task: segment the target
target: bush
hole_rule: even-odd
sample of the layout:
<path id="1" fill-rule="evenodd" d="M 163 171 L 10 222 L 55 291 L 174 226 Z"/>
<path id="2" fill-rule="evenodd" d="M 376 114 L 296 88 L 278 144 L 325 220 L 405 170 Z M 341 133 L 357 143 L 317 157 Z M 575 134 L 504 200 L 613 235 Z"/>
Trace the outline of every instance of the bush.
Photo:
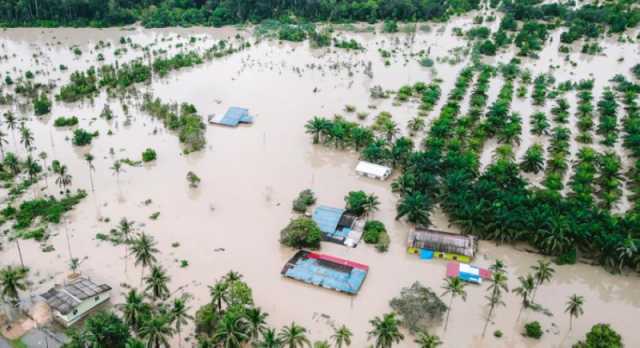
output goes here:
<path id="1" fill-rule="evenodd" d="M 411 333 L 426 330 L 431 322 L 441 320 L 447 309 L 446 305 L 432 289 L 424 286 L 418 282 L 414 282 L 410 287 L 404 287 L 401 291 L 400 296 L 394 298 L 389 302 L 392 309 L 401 317 L 401 325 L 407 328 Z"/>
<path id="2" fill-rule="evenodd" d="M 622 339 L 620 335 L 607 324 L 601 324 L 603 323 L 594 325 L 591 329 L 586 335 L 585 341 L 580 341 L 573 346 L 573 348 L 622 348 L 623 346 Z"/>
<path id="3" fill-rule="evenodd" d="M 394 33 L 398 32 L 398 25 L 396 21 L 394 20 L 386 20 L 384 23 L 383 28 L 383 32 L 388 33 Z"/>
<path id="4" fill-rule="evenodd" d="M 142 154 L 142 161 L 144 162 L 148 162 L 156 160 L 157 156 L 156 151 L 150 148 L 147 148 Z"/>
<path id="5" fill-rule="evenodd" d="M 434 60 L 428 57 L 423 57 L 419 62 L 421 66 L 426 67 L 428 68 L 433 66 L 434 64 Z"/>
<path id="6" fill-rule="evenodd" d="M 75 116 L 73 116 L 68 118 L 64 117 L 59 117 L 55 119 L 54 124 L 55 127 L 68 127 L 77 125 L 79 122 L 78 118 Z"/>
<path id="7" fill-rule="evenodd" d="M 500 338 L 504 335 L 503 334 L 501 330 L 498 330 L 494 331 L 494 337 L 499 338 Z"/>
<path id="8" fill-rule="evenodd" d="M 196 188 L 198 187 L 201 180 L 194 172 L 190 171 L 189 171 L 186 176 L 187 180 L 188 181 L 191 188 Z"/>
<path id="9" fill-rule="evenodd" d="M 97 136 L 97 133 L 91 133 L 83 129 L 79 128 L 74 131 L 72 141 L 73 145 L 78 146 L 83 146 L 91 144 L 92 140 L 94 136 Z"/>
<path id="10" fill-rule="evenodd" d="M 375 246 L 376 249 L 380 252 L 387 252 L 390 244 L 390 240 L 389 235 L 385 232 L 381 234 L 380 233 L 379 239 Z"/>
<path id="11" fill-rule="evenodd" d="M 315 194 L 310 189 L 306 189 L 299 193 L 298 197 L 293 201 L 293 210 L 299 213 L 305 213 L 308 207 L 316 202 Z"/>
<path id="12" fill-rule="evenodd" d="M 35 114 L 39 116 L 39 115 L 43 115 L 49 113 L 51 109 L 51 101 L 50 101 L 45 93 L 41 94 L 33 100 L 33 106 Z"/>
<path id="13" fill-rule="evenodd" d="M 300 248 L 318 249 L 320 248 L 320 244 L 322 237 L 322 233 L 316 223 L 312 220 L 306 217 L 302 217 L 291 220 L 290 223 L 281 231 L 280 242 L 284 245 L 295 248 L 302 249 Z"/>
<path id="14" fill-rule="evenodd" d="M 363 237 L 365 243 L 370 244 L 377 244 L 381 235 L 386 233 L 386 229 L 383 223 L 379 221 L 375 220 L 370 220 L 365 223 Z"/>
<path id="15" fill-rule="evenodd" d="M 526 323 L 524 327 L 525 331 L 524 335 L 531 338 L 538 339 L 543 335 L 543 331 L 541 326 L 539 322 L 537 321 L 532 321 L 534 322 Z"/>

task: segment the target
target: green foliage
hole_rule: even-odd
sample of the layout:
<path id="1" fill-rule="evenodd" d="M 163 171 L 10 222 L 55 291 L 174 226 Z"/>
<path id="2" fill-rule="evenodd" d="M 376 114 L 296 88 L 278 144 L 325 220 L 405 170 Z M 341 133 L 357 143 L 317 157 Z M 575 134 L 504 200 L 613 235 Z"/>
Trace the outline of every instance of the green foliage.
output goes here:
<path id="1" fill-rule="evenodd" d="M 38 116 L 46 114 L 50 112 L 52 103 L 51 102 L 45 93 L 41 93 L 40 95 L 33 99 L 33 106 L 35 114 Z"/>
<path id="2" fill-rule="evenodd" d="M 334 47 L 345 49 L 354 50 L 360 50 L 364 49 L 364 47 L 354 39 L 344 40 L 342 40 L 334 39 Z"/>
<path id="3" fill-rule="evenodd" d="M 73 145 L 78 146 L 83 146 L 91 144 L 93 138 L 97 136 L 97 132 L 93 133 L 91 133 L 83 129 L 79 128 L 75 130 L 74 131 L 72 141 Z"/>
<path id="4" fill-rule="evenodd" d="M 154 59 L 153 64 L 152 62 L 153 71 L 157 73 L 162 77 L 167 75 L 170 71 L 174 70 L 178 70 L 183 68 L 195 66 L 203 63 L 202 57 L 195 52 L 190 52 L 186 53 L 178 53 L 172 57 L 166 58 L 161 57 Z"/>
<path id="5" fill-rule="evenodd" d="M 64 196 L 60 201 L 53 197 L 44 198 L 40 198 L 32 200 L 28 200 L 21 203 L 15 215 L 15 220 L 16 222 L 14 226 L 17 229 L 24 229 L 30 227 L 33 221 L 37 218 L 41 218 L 44 222 L 59 223 L 62 215 L 70 210 L 83 199 L 86 195 L 85 191 L 79 190 L 76 194 Z M 6 213 L 6 210 L 1 213 Z M 13 216 L 5 216 L 9 217 Z"/>
<path id="6" fill-rule="evenodd" d="M 301 248 L 319 249 L 322 238 L 322 233 L 316 223 L 312 220 L 306 217 L 300 217 L 290 221 L 290 223 L 281 231 L 280 238 L 280 242 L 284 245 L 294 248 L 303 249 Z"/>
<path id="7" fill-rule="evenodd" d="M 524 335 L 531 338 L 538 339 L 542 337 L 543 333 L 544 333 L 540 324 L 537 320 L 532 322 L 526 323 L 524 327 L 525 329 Z"/>
<path id="8" fill-rule="evenodd" d="M 194 172 L 190 171 L 189 171 L 186 176 L 187 180 L 188 181 L 191 188 L 196 188 L 198 187 L 201 180 Z"/>
<path id="9" fill-rule="evenodd" d="M 85 347 L 88 341 L 91 345 L 97 347 L 119 347 L 124 348 L 131 335 L 130 336 L 129 328 L 125 322 L 112 312 L 101 311 L 88 317 L 81 329 L 70 331 L 70 342 L 66 343 L 62 348 L 78 348 Z"/>
<path id="10" fill-rule="evenodd" d="M 498 330 L 494 331 L 494 337 L 499 338 L 501 338 L 503 336 L 503 332 L 501 330 Z"/>
<path id="11" fill-rule="evenodd" d="M 157 154 L 155 150 L 151 148 L 148 148 L 144 150 L 142 154 L 142 161 L 145 162 L 150 162 L 156 160 L 157 156 Z"/>
<path id="12" fill-rule="evenodd" d="M 164 124 L 168 129 L 177 131 L 181 143 L 186 144 L 186 152 L 191 152 L 201 150 L 206 143 L 206 139 L 204 135 L 205 125 L 202 121 L 201 116 L 197 114 L 197 111 L 193 105 L 184 103 L 179 106 L 176 104 L 164 104 L 159 98 L 153 99 L 151 95 L 145 93 L 142 109 L 151 115 L 162 120 Z"/>
<path id="13" fill-rule="evenodd" d="M 69 127 L 77 125 L 79 122 L 78 118 L 75 116 L 71 116 L 73 117 L 59 117 L 55 119 L 54 124 L 55 127 Z"/>
<path id="14" fill-rule="evenodd" d="M 397 21 L 393 20 L 385 20 L 384 22 L 382 31 L 385 33 L 394 33 L 398 32 L 398 26 Z"/>
<path id="15" fill-rule="evenodd" d="M 594 325 L 586 335 L 585 341 L 580 341 L 573 346 L 573 348 L 620 348 L 624 347 L 621 336 L 607 324 L 601 324 L 603 323 Z"/>
<path id="16" fill-rule="evenodd" d="M 411 286 L 402 288 L 399 296 L 393 298 L 390 302 L 391 308 L 397 313 L 401 320 L 401 325 L 408 329 L 412 333 L 428 330 L 430 322 L 442 320 L 443 316 L 447 309 L 447 307 L 437 294 L 430 288 L 424 286 L 418 282 L 414 282 Z"/>
<path id="17" fill-rule="evenodd" d="M 380 234 L 379 237 L 378 241 L 375 246 L 376 250 L 380 252 L 387 252 L 390 244 L 390 239 L 388 233 L 384 233 Z"/>
<path id="18" fill-rule="evenodd" d="M 377 220 L 370 220 L 365 223 L 363 234 L 363 239 L 366 243 L 370 244 L 374 244 L 378 243 L 381 235 L 386 233 L 386 229 L 383 223 Z"/>
<path id="19" fill-rule="evenodd" d="M 316 199 L 315 195 L 311 189 L 305 189 L 299 193 L 298 197 L 293 201 L 293 210 L 299 213 L 305 213 L 308 207 L 316 203 Z"/>
<path id="20" fill-rule="evenodd" d="M 497 49 L 496 45 L 490 40 L 483 40 L 478 46 L 478 52 L 484 55 L 491 56 L 495 56 Z"/>

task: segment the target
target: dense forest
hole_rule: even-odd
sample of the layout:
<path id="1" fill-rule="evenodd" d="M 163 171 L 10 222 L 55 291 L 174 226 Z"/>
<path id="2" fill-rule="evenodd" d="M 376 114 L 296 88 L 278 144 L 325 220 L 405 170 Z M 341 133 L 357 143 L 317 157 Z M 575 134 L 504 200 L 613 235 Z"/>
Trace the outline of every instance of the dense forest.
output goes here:
<path id="1" fill-rule="evenodd" d="M 484 4 L 479 0 L 325 0 L 304 1 L 234 0 L 108 0 L 1 0 L 0 5 L 0 26 L 87 26 L 100 27 L 124 25 L 139 21 L 146 27 L 205 25 L 217 26 L 248 22 L 259 22 L 266 19 L 276 19 L 343 22 L 358 21 L 372 22 L 389 19 L 405 21 L 444 20 L 450 16 L 481 8 Z M 601 33 L 601 27 L 609 27 L 614 32 L 620 32 L 629 27 L 633 27 L 640 22 L 640 10 L 632 6 L 635 1 L 629 0 L 608 1 L 601 4 L 589 4 L 576 8 L 572 2 L 564 4 L 559 3 L 545 4 L 540 0 L 514 0 L 496 1 L 486 1 L 486 6 L 504 11 L 513 19 L 524 21 L 544 20 L 552 23 L 565 25 L 570 28 L 564 39 L 571 41 L 584 35 L 591 36 Z"/>

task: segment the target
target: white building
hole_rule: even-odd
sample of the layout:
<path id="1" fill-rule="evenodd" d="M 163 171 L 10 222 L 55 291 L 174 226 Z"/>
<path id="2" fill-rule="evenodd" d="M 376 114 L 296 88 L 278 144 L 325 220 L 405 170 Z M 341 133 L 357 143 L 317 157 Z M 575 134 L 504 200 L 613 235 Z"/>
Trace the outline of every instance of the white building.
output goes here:
<path id="1" fill-rule="evenodd" d="M 98 285 L 86 278 L 79 278 L 62 286 L 55 286 L 45 293 L 41 295 L 50 307 L 56 320 L 66 327 L 71 326 L 83 317 L 90 311 L 110 298 L 110 294 L 111 286 L 104 284 Z"/>
<path id="2" fill-rule="evenodd" d="M 360 175 L 377 179 L 381 180 L 385 180 L 390 176 L 391 172 L 391 168 L 384 166 L 364 161 L 360 161 L 356 168 L 356 172 Z"/>

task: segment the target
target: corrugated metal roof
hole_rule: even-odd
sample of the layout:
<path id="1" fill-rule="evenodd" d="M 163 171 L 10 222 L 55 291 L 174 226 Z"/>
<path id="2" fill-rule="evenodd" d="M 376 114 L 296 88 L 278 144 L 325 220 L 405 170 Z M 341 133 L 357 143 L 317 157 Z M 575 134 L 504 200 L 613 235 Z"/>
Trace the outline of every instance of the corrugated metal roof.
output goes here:
<path id="1" fill-rule="evenodd" d="M 237 107 L 230 107 L 224 115 L 213 116 L 210 120 L 211 123 L 219 124 L 227 126 L 235 127 L 240 123 L 253 123 L 253 117 L 249 115 L 248 110 L 249 109 Z"/>
<path id="2" fill-rule="evenodd" d="M 391 172 L 391 168 L 373 163 L 368 162 L 364 161 L 360 161 L 356 168 L 356 172 L 366 175 L 370 176 L 374 176 L 380 178 L 386 178 Z"/>
<path id="3" fill-rule="evenodd" d="M 337 208 L 325 206 L 320 205 L 314 211 L 312 218 L 318 225 L 320 229 L 323 233 L 328 233 L 330 234 L 335 232 L 337 228 L 339 222 L 344 212 L 344 209 Z"/>
<path id="4" fill-rule="evenodd" d="M 70 312 L 80 304 L 85 299 L 96 296 L 105 292 L 111 290 L 111 286 L 104 284 L 99 285 L 86 278 L 80 278 L 61 287 L 56 287 L 52 288 L 45 293 L 41 295 L 51 308 L 52 308 L 63 314 L 66 314 Z"/>
<path id="5" fill-rule="evenodd" d="M 471 257 L 475 256 L 476 246 L 475 237 L 453 233 L 440 231 L 417 229 L 409 233 L 408 243 L 410 247 L 423 248 L 437 251 L 454 253 Z"/>

